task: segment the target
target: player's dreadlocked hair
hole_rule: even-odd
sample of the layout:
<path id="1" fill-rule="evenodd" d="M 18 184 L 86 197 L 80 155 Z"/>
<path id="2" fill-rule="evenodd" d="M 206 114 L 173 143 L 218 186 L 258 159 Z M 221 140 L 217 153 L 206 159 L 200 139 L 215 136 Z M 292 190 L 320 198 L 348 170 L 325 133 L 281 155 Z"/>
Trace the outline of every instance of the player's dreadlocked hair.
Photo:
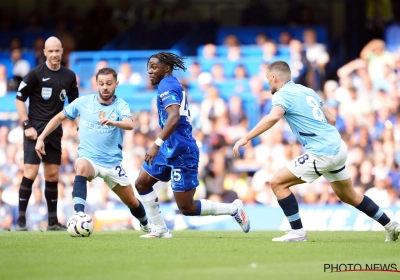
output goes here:
<path id="1" fill-rule="evenodd" d="M 169 52 L 158 52 L 160 53 L 153 54 L 149 59 L 147 64 L 148 64 L 151 58 L 154 57 L 159 59 L 159 61 L 165 63 L 165 64 L 170 66 L 172 70 L 182 69 L 184 71 L 187 69 L 183 60 L 185 59 L 173 53 Z"/>

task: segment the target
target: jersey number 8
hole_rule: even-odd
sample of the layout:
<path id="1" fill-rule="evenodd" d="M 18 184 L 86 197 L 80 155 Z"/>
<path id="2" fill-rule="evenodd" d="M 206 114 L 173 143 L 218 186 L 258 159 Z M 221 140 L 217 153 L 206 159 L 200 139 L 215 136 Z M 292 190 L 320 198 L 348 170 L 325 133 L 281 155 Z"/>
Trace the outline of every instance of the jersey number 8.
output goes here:
<path id="1" fill-rule="evenodd" d="M 309 106 L 311 106 L 313 110 L 312 111 L 313 115 L 315 119 L 323 122 L 327 122 L 326 121 L 325 117 L 322 111 L 319 106 L 318 101 L 312 96 L 308 96 L 307 95 L 306 100 Z"/>

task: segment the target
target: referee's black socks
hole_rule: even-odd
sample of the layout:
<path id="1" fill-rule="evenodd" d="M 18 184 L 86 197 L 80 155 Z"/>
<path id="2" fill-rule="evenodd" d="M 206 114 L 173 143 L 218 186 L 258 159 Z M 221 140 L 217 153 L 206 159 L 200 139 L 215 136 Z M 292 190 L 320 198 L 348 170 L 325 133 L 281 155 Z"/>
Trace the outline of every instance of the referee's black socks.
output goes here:
<path id="1" fill-rule="evenodd" d="M 54 225 L 58 223 L 57 214 L 57 210 L 58 190 L 58 181 L 54 182 L 51 182 L 45 181 L 45 192 L 44 192 L 47 203 L 48 209 L 48 223 L 50 226 Z"/>
<path id="2" fill-rule="evenodd" d="M 32 186 L 34 181 L 25 177 L 23 177 L 21 183 L 19 191 L 19 205 L 18 210 L 19 208 L 18 220 L 18 224 L 22 226 L 25 226 L 26 222 L 26 211 L 28 204 L 32 191 Z"/>

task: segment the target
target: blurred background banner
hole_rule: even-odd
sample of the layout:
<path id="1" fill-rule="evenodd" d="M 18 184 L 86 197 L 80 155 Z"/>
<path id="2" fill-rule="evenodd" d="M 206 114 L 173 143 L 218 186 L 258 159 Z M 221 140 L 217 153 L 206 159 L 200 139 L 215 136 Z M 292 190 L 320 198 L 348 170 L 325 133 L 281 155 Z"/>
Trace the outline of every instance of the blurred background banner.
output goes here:
<path id="1" fill-rule="evenodd" d="M 300 214 L 302 218 L 304 229 L 308 231 L 383 231 L 384 229 L 363 213 L 352 207 L 342 206 L 322 206 L 306 205 L 300 205 Z M 232 217 L 226 216 L 198 216 L 194 217 L 184 216 L 176 209 L 176 204 L 161 204 L 160 208 L 163 214 L 168 227 L 174 230 L 183 230 L 187 229 L 196 230 L 242 230 L 233 222 Z M 279 207 L 267 207 L 263 205 L 247 205 L 246 211 L 250 218 L 251 222 L 251 230 L 290 230 L 289 223 Z M 98 211 L 95 215 L 95 230 L 118 230 L 132 228 L 139 229 L 139 223 L 131 218 L 129 211 L 122 209 L 118 210 Z M 391 219 L 400 220 L 400 209 L 396 207 L 382 209 Z"/>

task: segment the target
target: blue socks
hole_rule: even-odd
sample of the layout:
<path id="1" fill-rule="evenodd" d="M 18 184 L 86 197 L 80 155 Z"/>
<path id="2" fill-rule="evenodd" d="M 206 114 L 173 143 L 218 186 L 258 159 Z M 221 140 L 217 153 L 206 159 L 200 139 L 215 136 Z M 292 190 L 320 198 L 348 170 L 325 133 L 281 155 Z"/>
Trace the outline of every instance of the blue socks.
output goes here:
<path id="1" fill-rule="evenodd" d="M 72 197 L 73 195 L 74 210 L 77 212 L 84 212 L 85 202 L 86 204 L 87 190 L 87 178 L 83 176 L 77 175 L 75 177 L 73 188 Z"/>
<path id="2" fill-rule="evenodd" d="M 295 230 L 303 228 L 299 213 L 299 209 L 297 201 L 292 192 L 288 197 L 284 198 L 285 199 L 278 200 L 278 202 L 282 209 L 289 222 L 292 229 Z"/>
<path id="3" fill-rule="evenodd" d="M 386 214 L 379 208 L 379 206 L 368 197 L 364 195 L 364 199 L 362 201 L 356 208 L 364 213 L 378 222 L 383 226 L 387 225 L 390 221 L 390 220 Z"/>
<path id="4" fill-rule="evenodd" d="M 143 206 L 143 205 L 140 200 L 138 200 L 139 204 L 140 205 L 136 208 L 130 208 L 130 212 L 131 212 L 133 216 L 137 218 L 143 226 L 147 225 L 148 223 L 148 221 L 145 210 Z"/>

